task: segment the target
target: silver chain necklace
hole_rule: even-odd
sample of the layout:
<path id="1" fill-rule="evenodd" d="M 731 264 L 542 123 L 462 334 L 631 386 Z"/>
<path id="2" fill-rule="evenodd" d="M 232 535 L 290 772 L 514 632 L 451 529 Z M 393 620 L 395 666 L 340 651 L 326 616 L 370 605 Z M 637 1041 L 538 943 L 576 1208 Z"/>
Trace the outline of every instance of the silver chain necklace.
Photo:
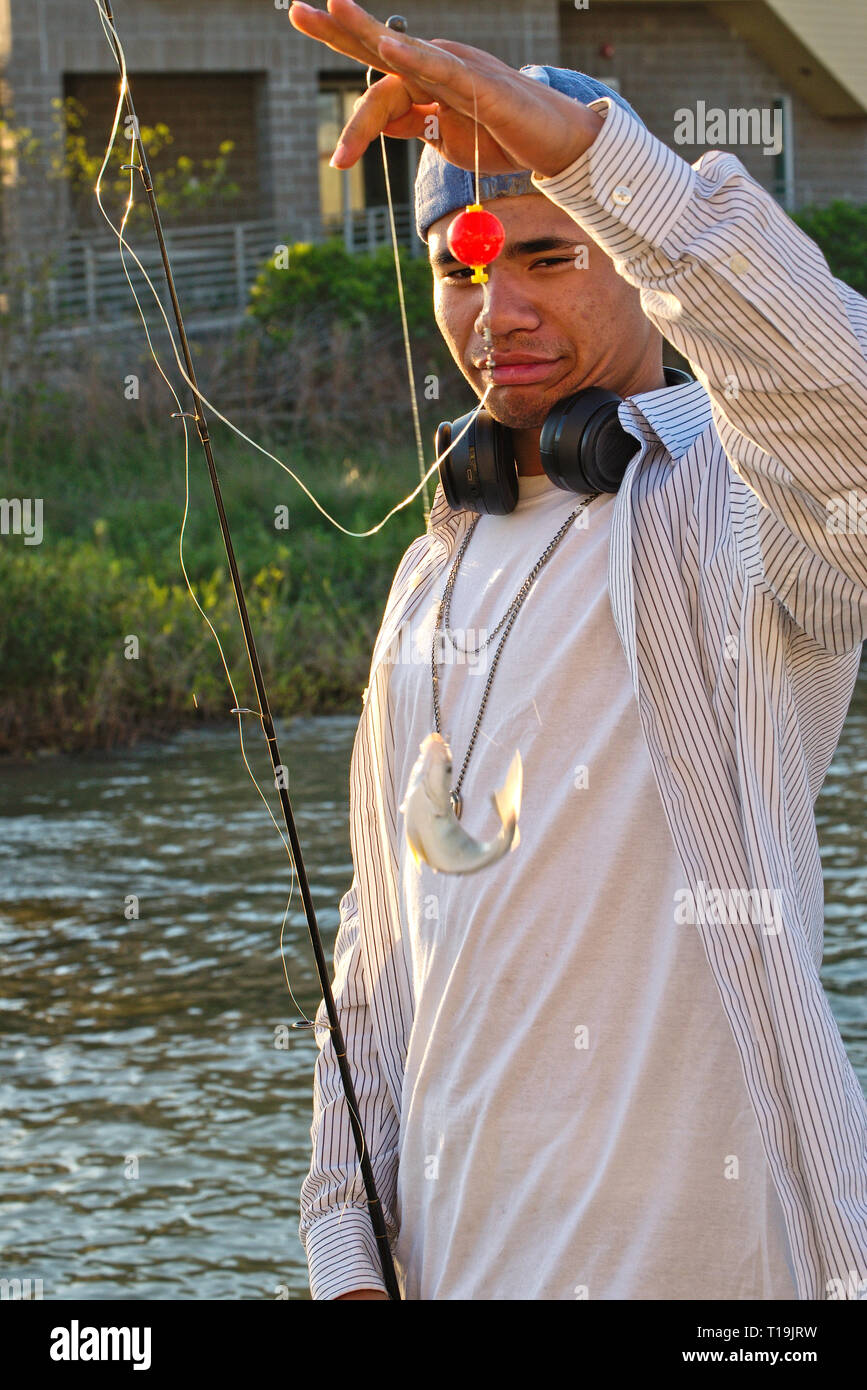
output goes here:
<path id="1" fill-rule="evenodd" d="M 438 633 L 442 630 L 455 650 L 474 655 L 482 651 L 505 625 L 505 630 L 493 657 L 478 713 L 464 760 L 457 780 L 450 792 L 450 799 L 457 818 L 461 816 L 463 803 L 460 790 L 475 743 L 500 655 L 520 609 L 540 571 L 547 562 L 573 522 L 601 493 L 596 492 L 587 496 L 565 521 L 537 560 L 500 622 L 481 645 L 474 649 L 457 646 L 448 627 L 453 589 L 461 560 L 477 525 L 478 516 L 469 527 L 453 563 L 437 612 L 432 644 L 431 663 L 433 698 L 436 732 L 442 736 L 439 700 L 439 680 L 436 658 Z"/>

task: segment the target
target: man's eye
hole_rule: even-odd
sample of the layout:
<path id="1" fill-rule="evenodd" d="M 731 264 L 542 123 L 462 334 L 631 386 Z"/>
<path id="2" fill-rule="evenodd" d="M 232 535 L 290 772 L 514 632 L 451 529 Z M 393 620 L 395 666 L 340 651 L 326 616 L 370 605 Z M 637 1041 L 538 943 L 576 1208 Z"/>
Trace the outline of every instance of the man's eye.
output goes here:
<path id="1" fill-rule="evenodd" d="M 532 269 L 542 266 L 573 265 L 575 258 L 571 256 L 564 257 L 549 257 L 538 259 L 528 268 Z M 447 273 L 442 278 L 447 282 L 465 282 L 472 276 L 472 267 L 463 267 Z"/>

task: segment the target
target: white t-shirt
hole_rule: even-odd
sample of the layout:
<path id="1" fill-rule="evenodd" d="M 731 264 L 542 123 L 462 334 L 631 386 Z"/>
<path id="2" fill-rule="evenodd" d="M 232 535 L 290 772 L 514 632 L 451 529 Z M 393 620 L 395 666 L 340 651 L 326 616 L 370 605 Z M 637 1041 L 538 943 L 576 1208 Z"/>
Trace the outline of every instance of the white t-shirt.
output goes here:
<path id="1" fill-rule="evenodd" d="M 499 828 L 489 796 L 502 782 L 516 746 L 522 751 L 524 784 L 519 847 L 477 874 L 449 875 L 414 867 L 401 829 L 401 912 L 415 1005 L 402 1098 L 395 1260 L 406 1299 L 788 1299 L 796 1296 L 785 1228 L 731 1031 L 696 926 L 675 923 L 676 895 L 686 884 L 663 812 L 608 594 L 607 567 L 613 496 L 604 496 L 572 525 L 534 583 L 503 648 L 464 783 L 462 826 L 482 840 Z M 497 624 L 539 555 L 580 500 L 541 476 L 521 478 L 519 503 L 512 515 L 479 519 L 456 578 L 450 624 L 461 644 L 474 646 Z M 422 740 L 434 727 L 430 670 L 431 638 L 444 578 L 414 614 L 389 684 L 400 804 Z M 500 636 L 474 665 L 447 659 L 439 665 L 442 722 L 458 776 Z"/>

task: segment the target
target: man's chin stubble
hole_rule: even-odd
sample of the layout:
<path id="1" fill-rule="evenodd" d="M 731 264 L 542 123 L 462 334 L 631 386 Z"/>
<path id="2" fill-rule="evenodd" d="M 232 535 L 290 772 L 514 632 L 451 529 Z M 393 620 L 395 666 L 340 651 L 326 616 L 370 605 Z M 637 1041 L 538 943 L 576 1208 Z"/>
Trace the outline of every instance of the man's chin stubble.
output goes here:
<path id="1" fill-rule="evenodd" d="M 522 408 L 518 405 L 510 406 L 506 403 L 498 404 L 489 397 L 485 407 L 489 414 L 500 424 L 512 430 L 533 429 L 541 429 L 544 424 L 550 409 L 548 405 L 532 408 L 528 407 Z"/>
<path id="2" fill-rule="evenodd" d="M 516 386 L 494 386 L 483 407 L 495 421 L 513 430 L 528 429 L 541 429 L 554 406 L 560 401 L 580 390 L 581 386 L 566 386 L 558 385 L 543 399 L 527 400 L 527 388 Z M 483 396 L 488 384 L 484 377 L 469 377 L 470 383 L 479 399 Z"/>
<path id="3" fill-rule="evenodd" d="M 550 411 L 559 397 L 553 397 L 544 401 L 521 399 L 519 394 L 521 387 L 494 387 L 485 404 L 485 410 L 493 419 L 502 425 L 513 430 L 536 428 L 541 429 Z M 484 387 L 479 395 L 484 394 Z"/>

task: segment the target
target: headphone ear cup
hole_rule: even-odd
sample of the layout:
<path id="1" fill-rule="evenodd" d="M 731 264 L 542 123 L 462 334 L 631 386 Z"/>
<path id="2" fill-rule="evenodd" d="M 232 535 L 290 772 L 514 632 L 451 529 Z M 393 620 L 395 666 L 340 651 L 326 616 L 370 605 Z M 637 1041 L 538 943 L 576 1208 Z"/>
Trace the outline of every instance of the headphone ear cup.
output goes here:
<path id="1" fill-rule="evenodd" d="M 492 418 L 484 409 L 472 418 L 475 412 L 471 411 L 453 422 L 444 422 L 439 425 L 435 439 L 439 476 L 447 502 L 453 510 L 471 510 L 482 514 L 503 515 L 515 510 L 519 495 L 518 476 L 510 431 Z M 440 457 L 451 443 L 453 438 L 458 441 L 444 458 Z"/>
<path id="2" fill-rule="evenodd" d="M 579 493 L 602 492 L 617 492 L 628 464 L 640 446 L 639 440 L 625 431 L 616 413 L 621 400 L 617 394 L 601 388 L 589 388 L 557 403 L 550 412 L 541 431 L 540 442 L 541 463 L 549 479 L 562 489 Z"/>

